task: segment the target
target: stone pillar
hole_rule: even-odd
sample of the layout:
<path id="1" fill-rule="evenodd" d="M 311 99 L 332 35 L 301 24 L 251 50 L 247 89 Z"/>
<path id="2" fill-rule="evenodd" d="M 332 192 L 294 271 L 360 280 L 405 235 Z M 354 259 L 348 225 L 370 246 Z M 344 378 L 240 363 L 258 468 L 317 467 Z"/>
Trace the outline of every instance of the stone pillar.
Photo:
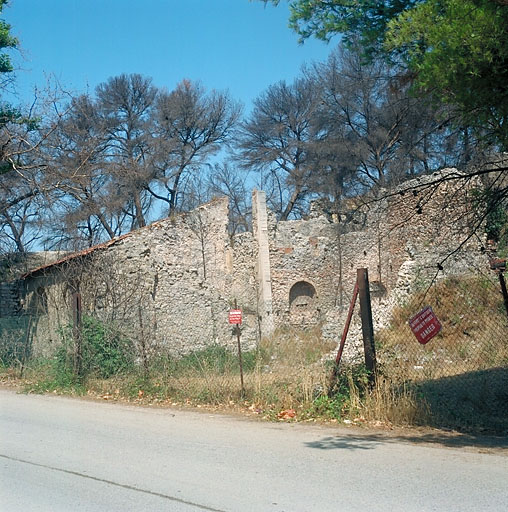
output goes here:
<path id="1" fill-rule="evenodd" d="M 257 258 L 258 312 L 260 319 L 260 328 L 262 336 L 268 336 L 273 332 L 274 326 L 272 307 L 272 290 L 269 249 L 268 232 L 268 225 L 266 201 L 266 194 L 262 191 L 253 190 L 252 197 L 252 211 L 253 231 L 257 244 L 258 251 Z"/>

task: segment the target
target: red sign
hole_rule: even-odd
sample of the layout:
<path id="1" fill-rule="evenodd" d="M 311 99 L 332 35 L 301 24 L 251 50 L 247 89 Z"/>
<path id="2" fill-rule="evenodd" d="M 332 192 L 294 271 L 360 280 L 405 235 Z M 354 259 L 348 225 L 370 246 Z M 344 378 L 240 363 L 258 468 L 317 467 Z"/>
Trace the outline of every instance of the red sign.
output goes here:
<path id="1" fill-rule="evenodd" d="M 420 344 L 425 344 L 436 335 L 439 333 L 442 327 L 441 324 L 430 306 L 427 306 L 409 320 L 409 324 L 412 331 Z"/>
<path id="2" fill-rule="evenodd" d="M 232 324 L 241 324 L 242 322 L 242 311 L 237 309 L 235 309 L 229 311 L 229 323 Z"/>

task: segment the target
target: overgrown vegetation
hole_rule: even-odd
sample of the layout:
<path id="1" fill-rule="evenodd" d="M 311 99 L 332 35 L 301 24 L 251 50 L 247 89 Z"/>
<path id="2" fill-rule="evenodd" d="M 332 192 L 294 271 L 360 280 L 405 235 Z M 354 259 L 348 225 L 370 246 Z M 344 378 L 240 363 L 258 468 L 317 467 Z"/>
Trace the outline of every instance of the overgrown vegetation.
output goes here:
<path id="1" fill-rule="evenodd" d="M 475 430 L 507 431 L 508 425 L 508 320 L 498 283 L 486 277 L 462 277 L 443 280 L 429 289 L 416 294 L 403 306 L 394 310 L 390 326 L 377 333 L 377 353 L 384 373 L 389 376 L 392 383 L 403 382 L 429 411 L 424 424 L 442 427 Z M 408 318 L 421 308 L 423 304 L 431 304 L 442 325 L 442 331 L 427 344 L 422 346 L 417 343 L 407 324 Z"/>
<path id="2" fill-rule="evenodd" d="M 390 326 L 376 333 L 379 372 L 374 388 L 369 386 L 368 374 L 363 365 L 341 366 L 332 392 L 328 392 L 333 365 L 331 357 L 336 347 L 335 343 L 323 341 L 318 328 L 303 332 L 288 328 L 279 330 L 270 339 L 263 339 L 256 350 L 243 352 L 245 395 L 241 395 L 239 362 L 235 348 L 216 345 L 178 357 L 160 352 L 151 356 L 147 372 L 141 361 L 136 358 L 136 345 L 118 329 L 88 317 L 84 317 L 81 335 L 82 371 L 77 372 L 75 357 L 75 339 L 71 327 L 61 330 L 62 343 L 54 358 L 34 360 L 25 368 L 7 351 L 2 352 L 2 381 L 19 377 L 19 368 L 24 368 L 23 383 L 27 392 L 86 394 L 107 400 L 130 401 L 148 405 L 183 405 L 239 410 L 271 420 L 300 421 L 336 421 L 382 426 L 423 425 L 477 431 L 504 432 L 508 427 L 508 346 L 504 343 L 508 322 L 499 291 L 494 282 L 486 278 L 465 278 L 450 278 L 416 294 L 403 306 L 394 310 Z M 418 344 L 407 326 L 408 318 L 424 304 L 432 305 L 443 326 L 442 332 L 424 347 Z"/>
<path id="3" fill-rule="evenodd" d="M 61 343 L 52 359 L 38 357 L 32 360 L 27 369 L 27 390 L 35 392 L 45 392 L 54 391 L 62 393 L 71 393 L 82 394 L 86 392 L 88 380 L 92 378 L 105 379 L 135 371 L 135 352 L 133 343 L 115 326 L 105 324 L 91 317 L 84 317 L 79 335 L 79 349 L 76 334 L 71 327 L 67 326 L 60 331 Z M 1 361 L 4 368 L 19 368 L 22 377 L 28 358 L 27 352 L 29 348 L 26 324 L 19 329 L 9 331 L 10 337 L 3 337 Z M 19 317 L 27 323 L 26 317 Z M 10 347 L 8 351 L 3 345 Z"/>
<path id="4" fill-rule="evenodd" d="M 71 327 L 67 327 L 61 331 L 62 343 L 56 354 L 56 364 L 60 373 L 71 373 L 81 380 L 89 376 L 94 376 L 105 379 L 132 370 L 134 366 L 134 346 L 131 340 L 126 337 L 115 325 L 107 325 L 93 317 L 84 316 L 79 335 L 79 356 L 77 352 L 78 341 Z"/>
<path id="5" fill-rule="evenodd" d="M 505 339 L 508 326 L 508 321 L 498 283 L 486 277 L 454 277 L 442 281 L 427 290 L 423 290 L 413 296 L 405 305 L 394 310 L 390 326 L 378 332 L 376 336 L 379 357 L 391 376 L 398 376 L 404 379 L 431 379 L 471 371 L 501 366 L 508 367 L 508 345 L 498 342 Z M 443 327 L 441 333 L 431 342 L 424 346 L 417 345 L 408 325 L 408 319 L 425 304 L 431 304 Z"/>
<path id="6" fill-rule="evenodd" d="M 335 347 L 335 343 L 325 342 L 320 338 L 318 329 L 302 332 L 291 329 L 278 330 L 271 339 L 264 339 L 256 350 L 243 352 L 243 366 L 245 378 L 245 397 L 241 395 L 238 358 L 236 352 L 218 344 L 177 358 L 164 353 L 152 358 L 148 376 L 141 364 L 135 364 L 133 356 L 133 344 L 115 330 L 87 317 L 83 322 L 82 343 L 82 373 L 76 374 L 74 343 L 70 327 L 62 331 L 62 344 L 53 359 L 39 359 L 32 362 L 25 375 L 24 384 L 26 391 L 38 393 L 53 392 L 67 394 L 87 394 L 109 400 L 123 400 L 149 404 L 162 404 L 203 406 L 244 410 L 269 420 L 336 421 L 363 422 L 381 420 L 386 423 L 410 423 L 415 414 L 416 406 L 411 393 L 392 390 L 387 394 L 382 390 L 388 386 L 386 380 L 380 379 L 375 389 L 369 391 L 367 373 L 362 364 L 345 368 L 339 375 L 333 394 L 327 394 L 332 365 L 327 357 Z M 13 374 L 3 367 L 4 380 Z M 389 408 L 380 404 L 388 399 Z"/>

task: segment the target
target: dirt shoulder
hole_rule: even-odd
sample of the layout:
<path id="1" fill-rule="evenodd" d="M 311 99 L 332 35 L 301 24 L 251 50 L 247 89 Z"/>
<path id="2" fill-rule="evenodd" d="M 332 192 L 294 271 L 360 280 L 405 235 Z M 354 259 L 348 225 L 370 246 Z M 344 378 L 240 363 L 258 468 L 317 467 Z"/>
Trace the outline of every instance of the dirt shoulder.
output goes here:
<path id="1" fill-rule="evenodd" d="M 310 419 L 299 421 L 297 417 L 290 418 L 284 417 L 274 420 L 261 413 L 253 407 L 245 403 L 230 403 L 226 405 L 217 405 L 197 404 L 189 402 L 177 402 L 169 400 L 155 400 L 141 396 L 134 399 L 111 395 L 101 395 L 94 393 L 89 393 L 82 395 L 74 395 L 66 393 L 61 396 L 82 400 L 98 401 L 113 404 L 120 404 L 138 407 L 176 409 L 201 413 L 234 416 L 241 420 L 291 423 L 303 428 L 307 425 L 321 428 L 330 434 L 329 442 L 333 443 L 341 438 L 350 442 L 359 441 L 367 441 L 383 443 L 405 443 L 430 447 L 444 447 L 463 450 L 470 452 L 501 455 L 508 457 L 508 435 L 490 435 L 486 433 L 467 433 L 444 429 L 439 429 L 422 426 L 397 426 L 385 424 L 379 421 L 369 422 L 360 418 L 356 421 L 349 421 Z M 0 383 L 0 388 L 17 393 L 24 393 L 24 382 L 17 379 L 4 379 Z M 58 393 L 48 393 L 48 395 L 55 395 Z"/>

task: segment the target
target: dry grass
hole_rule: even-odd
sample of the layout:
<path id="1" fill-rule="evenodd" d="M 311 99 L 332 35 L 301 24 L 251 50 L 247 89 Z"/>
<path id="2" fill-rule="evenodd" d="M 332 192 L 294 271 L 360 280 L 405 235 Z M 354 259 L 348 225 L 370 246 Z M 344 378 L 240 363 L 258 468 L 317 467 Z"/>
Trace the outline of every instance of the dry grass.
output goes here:
<path id="1" fill-rule="evenodd" d="M 257 352 L 243 355 L 248 365 L 244 375 L 245 395 L 241 394 L 239 372 L 234 353 L 225 357 L 221 350 L 213 350 L 192 354 L 180 361 L 162 361 L 153 367 L 149 380 L 140 375 L 116 376 L 106 380 L 89 378 L 87 384 L 88 394 L 115 400 L 127 399 L 143 403 L 187 404 L 220 408 L 236 408 L 274 420 L 304 421 L 313 420 L 341 420 L 358 424 L 369 422 L 378 425 L 409 425 L 422 416 L 422 407 L 415 398 L 415 393 L 405 386 L 395 386 L 385 379 L 379 379 L 373 391 L 368 389 L 366 371 L 361 367 L 343 367 L 339 377 L 336 390 L 332 397 L 326 394 L 331 373 L 331 363 L 322 358 L 335 348 L 335 344 L 320 338 L 318 329 L 303 332 L 290 329 L 277 331 L 271 338 L 262 341 Z"/>
<path id="2" fill-rule="evenodd" d="M 64 394 L 86 394 L 108 400 L 127 401 L 146 404 L 187 405 L 220 409 L 239 409 L 271 420 L 304 421 L 328 420 L 358 423 L 371 422 L 387 424 L 410 424 L 417 408 L 411 392 L 403 388 L 395 388 L 386 381 L 380 381 L 373 391 L 368 391 L 365 371 L 361 368 L 345 368 L 341 371 L 336 394 L 328 397 L 326 393 L 331 373 L 331 364 L 322 357 L 335 348 L 335 344 L 320 338 L 318 329 L 307 331 L 286 329 L 276 332 L 271 338 L 262 340 L 258 351 L 244 354 L 245 371 L 244 375 L 245 395 L 241 394 L 239 369 L 236 354 L 226 352 L 220 347 L 214 347 L 178 360 L 167 357 L 153 362 L 148 378 L 141 370 L 112 376 L 106 379 L 91 375 L 79 383 L 67 373 L 59 373 L 53 361 L 42 361 L 29 367 L 23 381 L 28 392 L 54 392 Z M 12 379 L 12 371 L 5 368 L 3 373 Z"/>
<path id="3" fill-rule="evenodd" d="M 469 371 L 508 366 L 508 321 L 497 282 L 484 278 L 472 277 L 459 279 L 452 278 L 438 283 L 426 293 L 417 294 L 404 306 L 394 310 L 390 327 L 375 334 L 378 345 L 378 355 L 388 374 L 405 379 L 425 380 L 459 374 Z M 431 305 L 442 325 L 442 331 L 425 346 L 419 345 L 408 327 L 408 320 L 424 305 Z"/>
<path id="4" fill-rule="evenodd" d="M 404 383 L 396 384 L 387 378 L 380 376 L 377 380 L 372 391 L 366 395 L 365 399 L 362 404 L 362 412 L 367 420 L 378 421 L 387 424 L 391 424 L 400 426 L 417 425 L 425 424 L 429 422 L 430 411 L 428 405 L 425 400 L 418 396 L 416 390 L 412 387 Z"/>
<path id="5" fill-rule="evenodd" d="M 425 304 L 431 304 L 443 325 L 443 331 L 426 346 L 419 345 L 408 328 L 407 321 L 421 306 L 423 296 L 415 296 L 405 307 L 395 310 L 390 328 L 377 333 L 378 354 L 380 361 L 380 373 L 373 389 L 369 388 L 366 372 L 361 366 L 341 367 L 334 393 L 328 396 L 327 392 L 332 366 L 324 357 L 336 348 L 336 344 L 322 340 L 318 328 L 304 332 L 290 329 L 279 330 L 272 337 L 263 340 L 256 351 L 244 353 L 244 372 L 245 394 L 241 393 L 239 367 L 236 354 L 216 346 L 177 360 L 168 356 L 151 360 L 149 375 L 139 369 L 103 379 L 92 376 L 78 383 L 68 376 L 55 374 L 50 363 L 26 369 L 27 389 L 43 392 L 87 392 L 91 395 L 109 400 L 126 400 L 147 404 L 180 404 L 219 409 L 236 409 L 272 420 L 303 421 L 328 420 L 359 424 L 388 425 L 427 425 L 435 427 L 502 432 L 508 428 L 508 327 L 495 283 L 477 279 L 446 280 L 431 289 L 425 298 Z"/>

